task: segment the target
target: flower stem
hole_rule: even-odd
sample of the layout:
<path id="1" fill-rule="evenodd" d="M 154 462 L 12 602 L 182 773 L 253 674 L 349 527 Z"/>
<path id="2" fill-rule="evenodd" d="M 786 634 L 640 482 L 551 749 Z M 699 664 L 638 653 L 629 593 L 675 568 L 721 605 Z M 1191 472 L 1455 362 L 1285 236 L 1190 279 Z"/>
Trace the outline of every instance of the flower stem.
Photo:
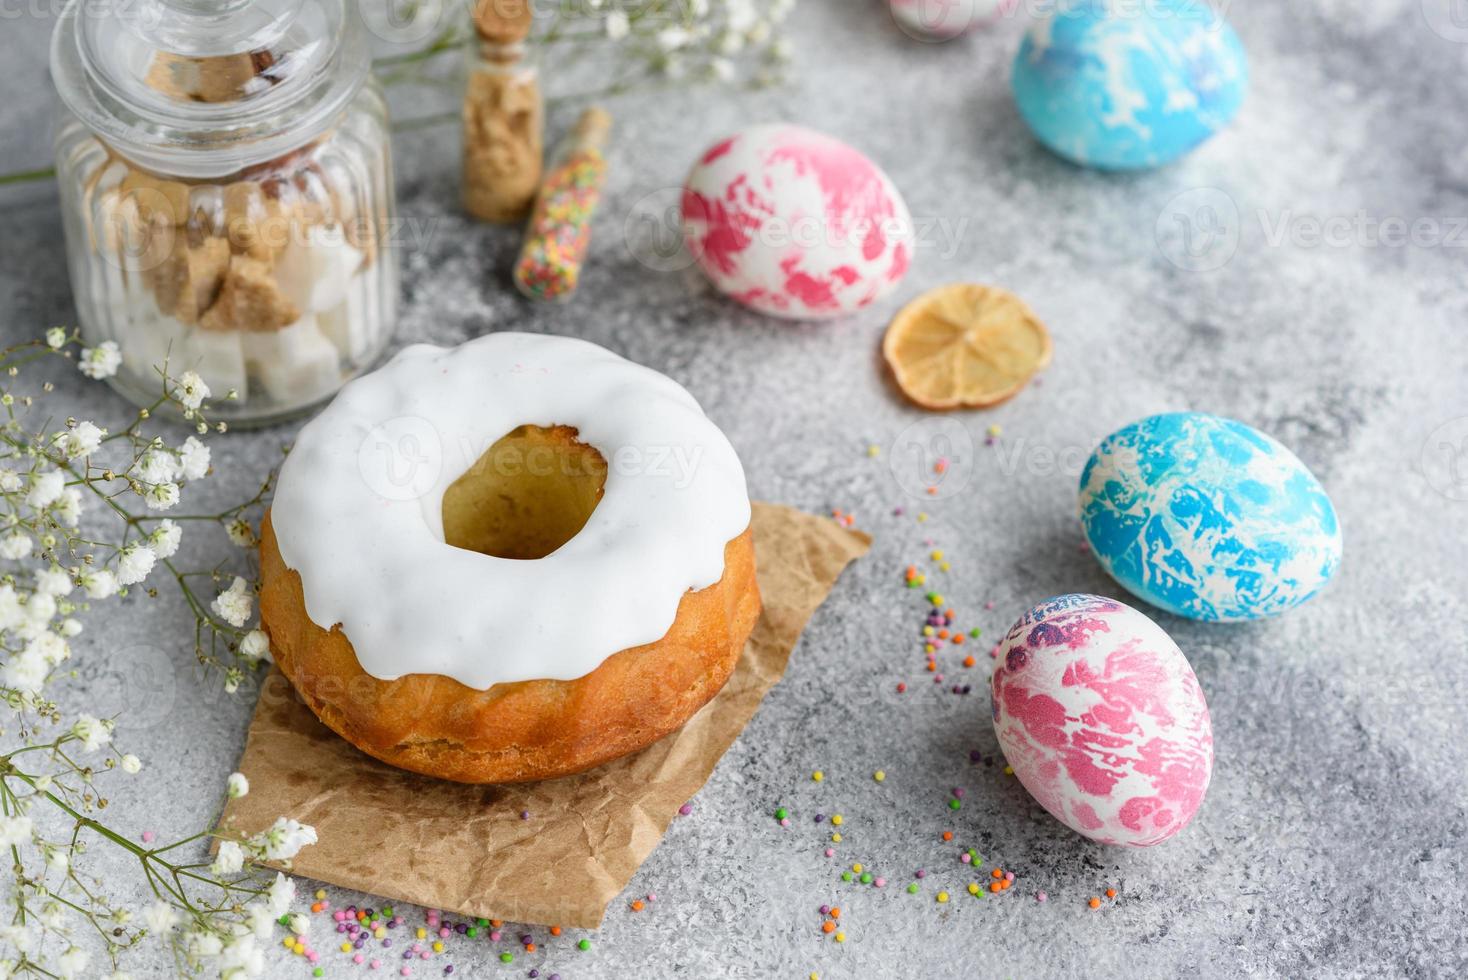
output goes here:
<path id="1" fill-rule="evenodd" d="M 51 179 L 56 176 L 55 168 L 42 168 L 0 175 L 0 186 L 25 183 Z"/>

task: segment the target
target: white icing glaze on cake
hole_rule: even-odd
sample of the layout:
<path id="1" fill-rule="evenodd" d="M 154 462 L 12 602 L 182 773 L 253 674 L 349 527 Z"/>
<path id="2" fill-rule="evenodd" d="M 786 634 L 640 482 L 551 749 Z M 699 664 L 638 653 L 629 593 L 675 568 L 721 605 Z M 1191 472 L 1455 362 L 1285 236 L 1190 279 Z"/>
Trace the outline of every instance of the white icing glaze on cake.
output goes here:
<path id="1" fill-rule="evenodd" d="M 365 672 L 387 681 L 412 673 L 441 674 L 481 691 L 497 683 L 546 678 L 568 680 L 588 674 L 615 652 L 660 639 L 672 625 L 683 593 L 714 585 L 723 575 L 725 545 L 747 528 L 751 514 L 743 470 L 732 446 L 685 389 L 669 378 L 582 340 L 498 332 L 450 349 L 418 344 L 404 349 L 380 370 L 350 382 L 321 414 L 302 429 L 280 473 L 271 517 L 282 558 L 301 575 L 307 613 L 323 629 L 340 624 Z M 445 490 L 498 439 L 521 425 L 570 426 L 609 463 L 604 495 L 582 530 L 554 553 L 537 560 L 502 559 L 445 544 L 441 505 Z"/>

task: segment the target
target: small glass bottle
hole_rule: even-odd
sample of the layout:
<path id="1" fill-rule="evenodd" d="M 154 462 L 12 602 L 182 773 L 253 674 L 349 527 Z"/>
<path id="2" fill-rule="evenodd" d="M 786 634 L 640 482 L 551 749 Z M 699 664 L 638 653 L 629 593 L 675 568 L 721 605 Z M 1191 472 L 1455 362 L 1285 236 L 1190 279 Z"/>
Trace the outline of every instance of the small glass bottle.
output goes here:
<path id="1" fill-rule="evenodd" d="M 118 342 L 124 359 L 113 386 L 140 406 L 159 401 L 163 364 L 172 377 L 195 370 L 211 390 L 212 416 L 232 423 L 261 424 L 300 414 L 333 394 L 381 355 L 397 316 L 398 256 L 387 246 L 394 205 L 387 108 L 371 74 L 367 43 L 357 17 L 338 0 L 145 0 L 113 5 L 72 0 L 59 18 L 52 42 L 51 69 L 62 103 L 55 148 L 70 273 L 84 340 Z"/>
<path id="2" fill-rule="evenodd" d="M 571 133 L 557 147 L 548 164 L 512 277 L 521 294 L 533 300 L 565 300 L 576 290 L 590 241 L 591 226 L 606 180 L 607 164 L 603 151 L 611 125 L 611 116 L 597 106 L 583 111 Z"/>
<path id="3" fill-rule="evenodd" d="M 470 62 L 463 106 L 463 199 L 466 210 L 481 221 L 516 224 L 524 220 L 536 195 L 542 171 L 544 110 L 537 67 L 527 50 L 526 40 L 531 26 L 531 8 L 527 0 L 479 0 L 474 9 L 475 42 L 470 46 Z"/>

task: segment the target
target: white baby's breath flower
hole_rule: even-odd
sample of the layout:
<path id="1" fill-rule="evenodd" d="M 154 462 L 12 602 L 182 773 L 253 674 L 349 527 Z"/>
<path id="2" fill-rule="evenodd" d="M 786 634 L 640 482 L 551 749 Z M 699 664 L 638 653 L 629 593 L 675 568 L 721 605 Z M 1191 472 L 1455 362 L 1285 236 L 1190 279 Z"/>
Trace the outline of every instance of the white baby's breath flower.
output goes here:
<path id="1" fill-rule="evenodd" d="M 177 484 L 170 482 L 165 482 L 152 485 L 146 489 L 142 495 L 148 509 L 161 511 L 170 509 L 178 503 L 180 496 L 180 491 Z"/>
<path id="2" fill-rule="evenodd" d="M 253 934 L 246 934 L 233 939 L 223 949 L 217 964 L 221 977 L 225 980 L 234 980 L 241 977 L 257 977 L 265 972 L 265 958 L 263 950 L 259 947 Z"/>
<path id="3" fill-rule="evenodd" d="M 275 880 L 269 887 L 267 897 L 267 903 L 273 917 L 277 918 L 287 912 L 295 895 L 295 883 L 290 879 L 286 878 L 283 874 L 277 873 Z"/>
<path id="4" fill-rule="evenodd" d="M 29 598 L 26 604 L 26 614 L 29 625 L 33 628 L 32 632 L 44 629 L 49 624 L 56 614 L 57 610 L 57 601 L 53 596 L 44 592 L 35 592 Z"/>
<path id="5" fill-rule="evenodd" d="M 618 9 L 610 12 L 607 16 L 605 23 L 605 31 L 609 39 L 616 41 L 626 38 L 630 31 L 630 19 L 625 11 Z"/>
<path id="6" fill-rule="evenodd" d="M 240 643 L 240 654 L 253 663 L 270 659 L 270 645 L 268 635 L 263 631 L 257 628 L 248 632 Z"/>
<path id="7" fill-rule="evenodd" d="M 45 852 L 46 863 L 51 868 L 65 874 L 70 865 L 69 852 L 62 848 L 48 848 Z"/>
<path id="8" fill-rule="evenodd" d="M 107 432 L 89 421 L 81 421 L 72 427 L 57 433 L 53 438 L 53 445 L 69 459 L 77 459 L 88 456 L 99 448 Z"/>
<path id="9" fill-rule="evenodd" d="M 63 596 L 68 594 L 72 591 L 73 583 L 69 574 L 60 568 L 53 567 L 36 573 L 35 580 L 35 590 L 40 593 L 56 596 Z"/>
<path id="10" fill-rule="evenodd" d="M 118 345 L 112 341 L 106 341 L 93 348 L 83 350 L 78 360 L 78 368 L 84 375 L 95 380 L 107 379 L 115 375 L 122 362 L 122 358 Z"/>
<path id="11" fill-rule="evenodd" d="M 245 924 L 257 939 L 266 939 L 271 935 L 278 916 L 272 912 L 269 906 L 261 902 L 252 902 L 245 906 Z"/>
<path id="12" fill-rule="evenodd" d="M 81 634 L 85 628 L 79 620 L 69 617 L 62 621 L 59 627 L 59 632 L 62 637 L 71 638 Z"/>
<path id="13" fill-rule="evenodd" d="M 87 752 L 97 751 L 110 741 L 112 729 L 112 722 L 84 713 L 79 716 L 72 728 L 72 733 L 82 741 L 82 751 Z"/>
<path id="14" fill-rule="evenodd" d="M 12 947 L 18 952 L 25 955 L 35 952 L 39 945 L 39 938 L 35 931 L 26 925 L 14 924 L 0 927 L 0 940 Z"/>
<path id="15" fill-rule="evenodd" d="M 199 929 L 194 929 L 185 934 L 183 941 L 184 947 L 197 958 L 211 958 L 219 955 L 223 948 L 223 939 L 216 934 Z"/>
<path id="16" fill-rule="evenodd" d="M 711 72 L 718 81 L 725 82 L 731 81 L 735 76 L 735 66 L 728 58 L 714 58 L 710 65 Z"/>
<path id="17" fill-rule="evenodd" d="M 43 472 L 33 473 L 31 477 L 31 488 L 26 497 L 26 502 L 35 509 L 44 509 L 61 497 L 65 487 L 65 475 L 59 470 L 51 470 Z"/>
<path id="18" fill-rule="evenodd" d="M 748 40 L 751 44 L 760 45 L 764 43 L 769 39 L 771 32 L 771 26 L 768 21 L 760 20 L 754 23 L 745 33 Z"/>
<path id="19" fill-rule="evenodd" d="M 18 491 L 22 485 L 22 481 L 20 475 L 12 470 L 6 468 L 0 470 L 0 491 L 7 493 L 12 493 Z"/>
<path id="20" fill-rule="evenodd" d="M 147 546 L 139 542 L 134 542 L 123 549 L 118 565 L 117 578 L 119 584 L 125 586 L 136 584 L 145 580 L 152 570 L 156 561 L 156 554 Z"/>
<path id="21" fill-rule="evenodd" d="M 181 920 L 181 916 L 178 910 L 167 902 L 160 901 L 153 904 L 143 911 L 143 921 L 150 933 L 161 935 L 169 932 L 178 925 Z"/>
<path id="22" fill-rule="evenodd" d="M 126 774 L 136 774 L 140 772 L 142 767 L 142 763 L 138 756 L 130 753 L 123 755 L 120 761 L 120 767 Z"/>
<path id="23" fill-rule="evenodd" d="M 287 860 L 293 857 L 305 846 L 316 843 L 317 835 L 313 827 L 301 824 L 292 818 L 279 817 L 271 828 L 251 839 L 251 844 L 258 848 L 264 859 L 274 861 Z"/>
<path id="24" fill-rule="evenodd" d="M 228 777 L 227 784 L 227 794 L 229 798 L 234 799 L 242 798 L 248 794 L 249 790 L 249 786 L 248 779 L 241 772 L 235 772 Z"/>
<path id="25" fill-rule="evenodd" d="M 145 485 L 151 485 L 171 481 L 179 474 L 179 463 L 177 457 L 164 449 L 150 449 L 141 455 L 132 468 L 132 476 Z"/>
<path id="26" fill-rule="evenodd" d="M 29 641 L 24 651 L 39 657 L 49 666 L 54 667 L 69 659 L 71 655 L 70 647 L 60 635 L 44 630 Z"/>
<path id="27" fill-rule="evenodd" d="M 60 349 L 66 342 L 68 334 L 64 327 L 54 327 L 47 330 L 45 336 L 46 343 L 53 349 Z"/>
<path id="28" fill-rule="evenodd" d="M 197 480 L 205 477 L 209 469 L 211 453 L 209 447 L 191 435 L 179 448 L 179 473 L 185 480 Z"/>
<path id="29" fill-rule="evenodd" d="M 665 52 L 672 52 L 684 47 L 692 40 L 692 35 L 686 30 L 680 27 L 668 27 L 657 33 L 655 40 L 659 48 Z"/>
<path id="30" fill-rule="evenodd" d="M 289 927 L 291 932 L 297 936 L 304 936 L 308 934 L 310 929 L 310 920 L 305 914 L 297 912 L 292 914 L 289 919 Z"/>
<path id="31" fill-rule="evenodd" d="M 90 953 L 78 947 L 71 947 L 58 958 L 57 963 L 59 976 L 68 979 L 82 976 L 90 960 Z"/>
<path id="32" fill-rule="evenodd" d="M 758 13 L 752 0 L 726 0 L 725 7 L 725 14 L 728 26 L 730 30 L 742 33 L 750 29 L 755 23 L 758 17 Z"/>
<path id="33" fill-rule="evenodd" d="M 15 531 L 0 540 L 0 557 L 16 560 L 29 556 L 32 550 L 33 542 L 29 536 L 20 531 Z"/>
<path id="34" fill-rule="evenodd" d="M 10 630 L 14 629 L 26 620 L 25 609 L 13 587 L 8 584 L 0 584 L 0 631 Z"/>
<path id="35" fill-rule="evenodd" d="M 148 545 L 158 559 L 170 558 L 177 552 L 181 538 L 181 527 L 170 519 L 165 519 L 147 536 Z"/>
<path id="36" fill-rule="evenodd" d="M 111 571 L 106 569 L 98 569 L 82 573 L 81 583 L 88 597 L 94 599 L 105 599 L 115 594 L 120 586 L 117 576 Z"/>
<path id="37" fill-rule="evenodd" d="M 236 518 L 227 524 L 226 531 L 228 536 L 232 543 L 241 548 L 252 548 L 258 543 L 258 538 L 251 524 L 243 518 Z"/>
<path id="38" fill-rule="evenodd" d="M 20 692 L 34 694 L 41 690 L 52 668 L 41 654 L 29 645 L 19 653 L 9 655 L 4 665 L 0 667 L 0 683 Z"/>
<path id="39" fill-rule="evenodd" d="M 174 391 L 174 395 L 185 408 L 196 411 L 211 394 L 210 389 L 199 374 L 193 371 L 186 371 L 179 377 L 177 386 Z"/>
<path id="40" fill-rule="evenodd" d="M 244 852 L 238 843 L 231 841 L 226 841 L 220 844 L 214 861 L 210 867 L 210 872 L 217 876 L 239 873 L 242 869 L 244 860 Z"/>
<path id="41" fill-rule="evenodd" d="M 231 625 L 237 628 L 243 627 L 249 620 L 253 611 L 253 597 L 248 589 L 248 585 L 242 577 L 235 576 L 229 588 L 221 592 L 210 605 L 213 611 Z"/>
<path id="42" fill-rule="evenodd" d="M 64 490 L 61 496 L 52 506 L 51 511 L 53 516 L 61 526 L 74 528 L 79 524 L 82 511 L 82 493 L 78 488 L 70 487 Z"/>
<path id="43" fill-rule="evenodd" d="M 32 818 L 23 816 L 0 816 L 0 847 L 6 848 L 19 846 L 30 841 L 34 828 Z"/>

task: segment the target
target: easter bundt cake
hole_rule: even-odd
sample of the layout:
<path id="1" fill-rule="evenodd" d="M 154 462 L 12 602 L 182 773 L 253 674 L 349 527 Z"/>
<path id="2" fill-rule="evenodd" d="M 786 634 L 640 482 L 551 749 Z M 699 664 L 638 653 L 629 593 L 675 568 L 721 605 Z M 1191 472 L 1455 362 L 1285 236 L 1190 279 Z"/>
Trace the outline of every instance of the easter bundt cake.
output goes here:
<path id="1" fill-rule="evenodd" d="M 574 773 L 635 751 L 674 731 L 717 693 L 733 671 L 760 611 L 746 482 L 734 449 L 685 389 L 668 378 L 581 340 L 499 332 L 450 349 L 421 345 L 406 348 L 381 369 L 350 383 L 299 435 L 282 468 L 273 505 L 261 531 L 262 617 L 278 665 L 320 720 L 359 749 L 394 766 L 450 780 L 486 784 L 543 779 Z"/>

